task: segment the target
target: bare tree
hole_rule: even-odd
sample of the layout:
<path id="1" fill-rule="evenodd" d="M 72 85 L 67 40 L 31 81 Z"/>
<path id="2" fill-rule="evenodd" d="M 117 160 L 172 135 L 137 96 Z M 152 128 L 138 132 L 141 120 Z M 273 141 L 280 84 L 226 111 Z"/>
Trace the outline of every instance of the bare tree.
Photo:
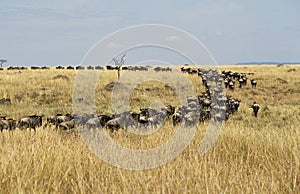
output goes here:
<path id="1" fill-rule="evenodd" d="M 0 61 L 0 65 L 2 68 L 3 63 L 7 62 L 7 60 L 3 59 L 1 59 Z"/>
<path id="2" fill-rule="evenodd" d="M 120 72 L 122 68 L 122 66 L 124 63 L 124 58 L 126 55 L 126 53 L 122 55 L 120 59 L 121 60 L 119 60 L 115 58 L 113 58 L 113 60 L 117 68 L 118 74 L 118 81 L 120 77 Z"/>

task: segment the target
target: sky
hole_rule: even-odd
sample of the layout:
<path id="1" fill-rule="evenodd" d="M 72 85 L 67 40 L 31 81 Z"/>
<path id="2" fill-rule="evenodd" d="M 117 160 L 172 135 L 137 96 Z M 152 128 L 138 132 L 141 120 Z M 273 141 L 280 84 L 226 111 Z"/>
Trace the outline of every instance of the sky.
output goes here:
<path id="1" fill-rule="evenodd" d="M 2 0 L 0 8 L 0 59 L 8 60 L 7 65 L 75 65 L 80 64 L 89 51 L 101 40 L 113 33 L 121 29 L 136 25 L 155 24 L 170 26 L 180 29 L 192 35 L 200 41 L 212 55 L 218 64 L 233 64 L 241 62 L 262 61 L 300 62 L 300 0 L 266 0 L 262 1 L 256 0 L 176 0 L 144 1 L 130 0 L 126 1 L 86 0 L 51 0 L 36 1 L 32 0 Z M 155 61 L 171 61 L 171 63 L 185 63 L 184 59 L 180 59 L 167 52 L 162 52 L 158 49 L 138 49 L 133 52 L 129 52 L 126 63 L 131 64 L 140 61 L 153 60 L 149 53 L 155 53 Z M 174 42 L 179 40 L 178 36 L 170 34 L 165 40 Z M 108 44 L 106 50 L 118 46 L 119 42 L 113 41 Z M 140 35 L 148 40 L 153 35 L 149 32 Z M 129 36 L 127 41 L 133 41 L 134 36 Z"/>

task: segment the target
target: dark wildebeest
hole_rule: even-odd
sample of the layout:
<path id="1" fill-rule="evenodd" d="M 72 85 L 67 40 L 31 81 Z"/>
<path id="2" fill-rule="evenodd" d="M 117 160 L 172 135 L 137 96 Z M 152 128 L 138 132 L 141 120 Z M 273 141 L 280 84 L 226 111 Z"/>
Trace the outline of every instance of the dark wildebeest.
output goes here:
<path id="1" fill-rule="evenodd" d="M 84 70 L 85 68 L 86 67 L 80 66 L 76 66 L 76 70 Z"/>
<path id="2" fill-rule="evenodd" d="M 86 69 L 89 70 L 94 70 L 94 67 L 92 66 L 87 66 Z"/>
<path id="3" fill-rule="evenodd" d="M 255 101 L 252 106 L 254 116 L 257 117 L 258 112 L 260 107 L 259 108 L 259 103 L 258 105 Z"/>
<path id="4" fill-rule="evenodd" d="M 57 66 L 56 69 L 63 69 L 65 68 L 61 66 Z"/>
<path id="5" fill-rule="evenodd" d="M 31 70 L 35 70 L 40 69 L 42 68 L 35 66 L 31 66 Z"/>
<path id="6" fill-rule="evenodd" d="M 252 79 L 251 82 L 252 88 L 255 87 L 256 89 L 257 81 L 254 79 Z"/>
<path id="7" fill-rule="evenodd" d="M 35 129 L 33 130 L 36 131 L 36 127 L 41 127 L 42 125 L 42 116 L 34 115 L 26 117 L 20 119 L 20 120 L 18 124 L 18 128 L 23 129 L 27 129 L 27 128 L 31 129 Z"/>
<path id="8" fill-rule="evenodd" d="M 95 70 L 103 70 L 103 67 L 101 66 L 95 66 Z"/>

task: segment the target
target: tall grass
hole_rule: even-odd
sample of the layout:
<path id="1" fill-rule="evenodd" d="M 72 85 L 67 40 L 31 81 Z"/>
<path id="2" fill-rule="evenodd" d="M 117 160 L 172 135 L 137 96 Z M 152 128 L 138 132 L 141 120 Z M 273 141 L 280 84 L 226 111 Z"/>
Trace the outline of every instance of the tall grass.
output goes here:
<path id="1" fill-rule="evenodd" d="M 199 147 L 209 123 L 199 124 L 195 137 L 185 150 L 176 158 L 165 165 L 153 169 L 141 171 L 133 171 L 119 168 L 109 165 L 95 155 L 84 143 L 77 131 L 58 131 L 48 128 L 40 128 L 35 132 L 17 130 L 10 133 L 6 131 L 0 134 L 0 193 L 122 193 L 256 193 L 298 193 L 300 189 L 300 171 L 299 152 L 300 132 L 299 128 L 300 106 L 300 75 L 300 66 L 257 66 L 228 66 L 219 68 L 222 69 L 255 74 L 247 77 L 258 79 L 257 88 L 252 89 L 250 84 L 241 89 L 237 88 L 226 93 L 242 100 L 239 111 L 233 114 L 227 122 L 223 123 L 221 134 L 211 149 L 204 155 L 199 155 Z M 0 105 L 0 115 L 5 115 L 17 119 L 29 114 L 51 114 L 72 112 L 72 93 L 76 71 L 58 70 L 0 71 L 0 97 L 10 97 L 12 101 L 12 106 Z M 165 88 L 164 84 L 159 82 L 145 82 L 138 85 L 131 95 L 131 107 L 136 110 L 143 106 L 154 105 L 151 101 L 174 104 L 179 103 L 170 88 Z M 164 144 L 174 133 L 171 123 L 167 122 L 159 131 L 147 136 L 139 136 L 120 130 L 112 136 L 115 141 L 124 146 L 134 149 L 149 149 Z M 103 71 L 96 88 L 96 97 L 97 113 L 111 113 L 111 90 L 105 90 L 106 85 L 116 80 L 116 72 Z M 252 116 L 252 111 L 250 107 L 254 100 L 262 105 L 257 118 Z M 197 76 L 188 76 L 198 92 L 203 89 Z"/>

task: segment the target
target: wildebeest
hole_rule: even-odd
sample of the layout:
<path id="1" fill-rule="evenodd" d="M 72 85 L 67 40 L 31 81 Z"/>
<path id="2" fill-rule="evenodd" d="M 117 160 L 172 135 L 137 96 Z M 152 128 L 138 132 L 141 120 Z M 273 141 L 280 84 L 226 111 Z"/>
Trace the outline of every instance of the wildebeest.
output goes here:
<path id="1" fill-rule="evenodd" d="M 101 66 L 95 66 L 95 70 L 102 70 L 105 69 Z"/>
<path id="2" fill-rule="evenodd" d="M 31 70 L 36 70 L 41 69 L 41 67 L 35 66 L 31 66 Z"/>
<path id="3" fill-rule="evenodd" d="M 172 69 L 169 67 L 155 67 L 154 70 L 156 72 L 162 71 L 167 72 L 172 72 Z"/>
<path id="4" fill-rule="evenodd" d="M 252 79 L 251 82 L 252 88 L 255 87 L 256 89 L 257 81 L 254 79 Z"/>
<path id="5" fill-rule="evenodd" d="M 98 117 L 94 114 L 85 113 L 78 115 L 74 115 L 74 117 L 76 124 L 81 126 L 86 124 L 86 122 L 91 118 L 93 118 Z"/>
<path id="6" fill-rule="evenodd" d="M 141 126 L 146 127 L 151 126 L 156 128 L 158 125 L 163 123 L 165 119 L 168 115 L 172 115 L 174 112 L 174 110 L 172 106 L 166 106 L 161 109 L 161 111 L 156 110 L 152 108 L 140 108 L 140 112 L 141 111 L 139 115 L 138 122 L 140 125 Z"/>
<path id="7" fill-rule="evenodd" d="M 100 128 L 102 127 L 100 118 L 98 117 L 93 117 L 95 118 L 90 118 L 85 124 L 85 125 L 87 128 L 88 129 L 93 129 Z"/>
<path id="8" fill-rule="evenodd" d="M 243 78 L 241 78 L 237 81 L 239 81 L 239 88 L 242 88 L 243 84 L 244 86 L 244 82 Z"/>
<path id="9" fill-rule="evenodd" d="M 57 118 L 58 116 L 62 116 L 64 114 L 55 114 L 57 115 L 52 115 L 48 116 L 46 120 L 46 125 L 45 123 L 44 128 L 50 126 L 48 127 L 55 126 L 56 126 Z"/>
<path id="10" fill-rule="evenodd" d="M 61 66 L 57 66 L 56 69 L 63 69 L 65 68 Z"/>
<path id="11" fill-rule="evenodd" d="M 87 70 L 94 70 L 94 67 L 92 66 L 87 66 L 87 68 L 86 66 Z"/>
<path id="12" fill-rule="evenodd" d="M 74 118 L 73 115 L 72 115 L 68 113 L 64 115 L 57 116 L 56 121 L 56 125 L 55 123 L 56 127 L 57 128 L 58 128 L 61 122 L 62 123 L 63 122 L 72 120 Z"/>
<path id="13" fill-rule="evenodd" d="M 28 116 L 20 119 L 18 123 L 18 128 L 21 129 L 34 129 L 32 130 L 36 131 L 36 127 L 41 127 L 42 125 L 42 116 L 34 115 L 30 116 Z"/>
<path id="14" fill-rule="evenodd" d="M 109 120 L 106 124 L 106 128 L 107 128 L 111 131 L 109 132 L 118 131 L 123 125 L 124 127 L 125 119 L 123 116 L 120 116 L 120 117 Z"/>
<path id="15" fill-rule="evenodd" d="M 199 121 L 200 117 L 200 112 L 198 111 L 191 111 L 189 112 L 183 116 L 183 121 L 184 119 L 185 125 L 186 127 L 190 126 L 194 126 Z"/>
<path id="16" fill-rule="evenodd" d="M 179 110 L 178 112 L 175 112 L 172 116 L 172 120 L 173 126 L 175 126 L 180 123 L 182 122 L 182 114 Z"/>
<path id="17" fill-rule="evenodd" d="M 136 127 L 137 125 L 137 121 L 133 118 L 135 117 L 134 113 L 127 111 L 121 114 L 115 114 L 111 120 L 107 121 L 106 125 L 104 126 L 110 130 L 110 132 L 117 131 L 121 128 L 125 129 L 126 131 L 128 128 L 129 127 Z"/>
<path id="18" fill-rule="evenodd" d="M 234 87 L 234 81 L 230 80 L 228 83 L 229 87 L 229 89 L 234 90 L 235 85 Z"/>
<path id="19" fill-rule="evenodd" d="M 23 67 L 15 67 L 11 66 L 6 69 L 8 70 L 26 70 L 29 68 L 25 67 L 21 66 Z"/>
<path id="20" fill-rule="evenodd" d="M 85 68 L 86 67 L 80 66 L 76 66 L 76 70 L 84 70 Z"/>
<path id="21" fill-rule="evenodd" d="M 107 65 L 106 68 L 108 70 L 117 70 L 119 68 L 116 66 Z"/>
<path id="22" fill-rule="evenodd" d="M 260 107 L 259 104 L 258 105 L 255 101 L 252 105 L 253 113 L 256 118 L 258 114 L 258 112 Z"/>
<path id="23" fill-rule="evenodd" d="M 76 120 L 72 119 L 68 121 L 61 122 L 58 127 L 59 129 L 64 130 L 74 129 L 75 127 L 75 121 Z"/>
<path id="24" fill-rule="evenodd" d="M 15 129 L 17 124 L 17 121 L 13 119 L 9 118 L 11 119 L 7 119 L 4 117 L 0 117 L 0 130 L 1 132 L 5 129 L 10 131 Z"/>
<path id="25" fill-rule="evenodd" d="M 97 117 L 101 120 L 100 121 L 101 126 L 105 126 L 108 121 L 113 119 L 113 116 L 109 115 L 108 115 L 102 114 L 104 115 L 100 115 Z"/>

